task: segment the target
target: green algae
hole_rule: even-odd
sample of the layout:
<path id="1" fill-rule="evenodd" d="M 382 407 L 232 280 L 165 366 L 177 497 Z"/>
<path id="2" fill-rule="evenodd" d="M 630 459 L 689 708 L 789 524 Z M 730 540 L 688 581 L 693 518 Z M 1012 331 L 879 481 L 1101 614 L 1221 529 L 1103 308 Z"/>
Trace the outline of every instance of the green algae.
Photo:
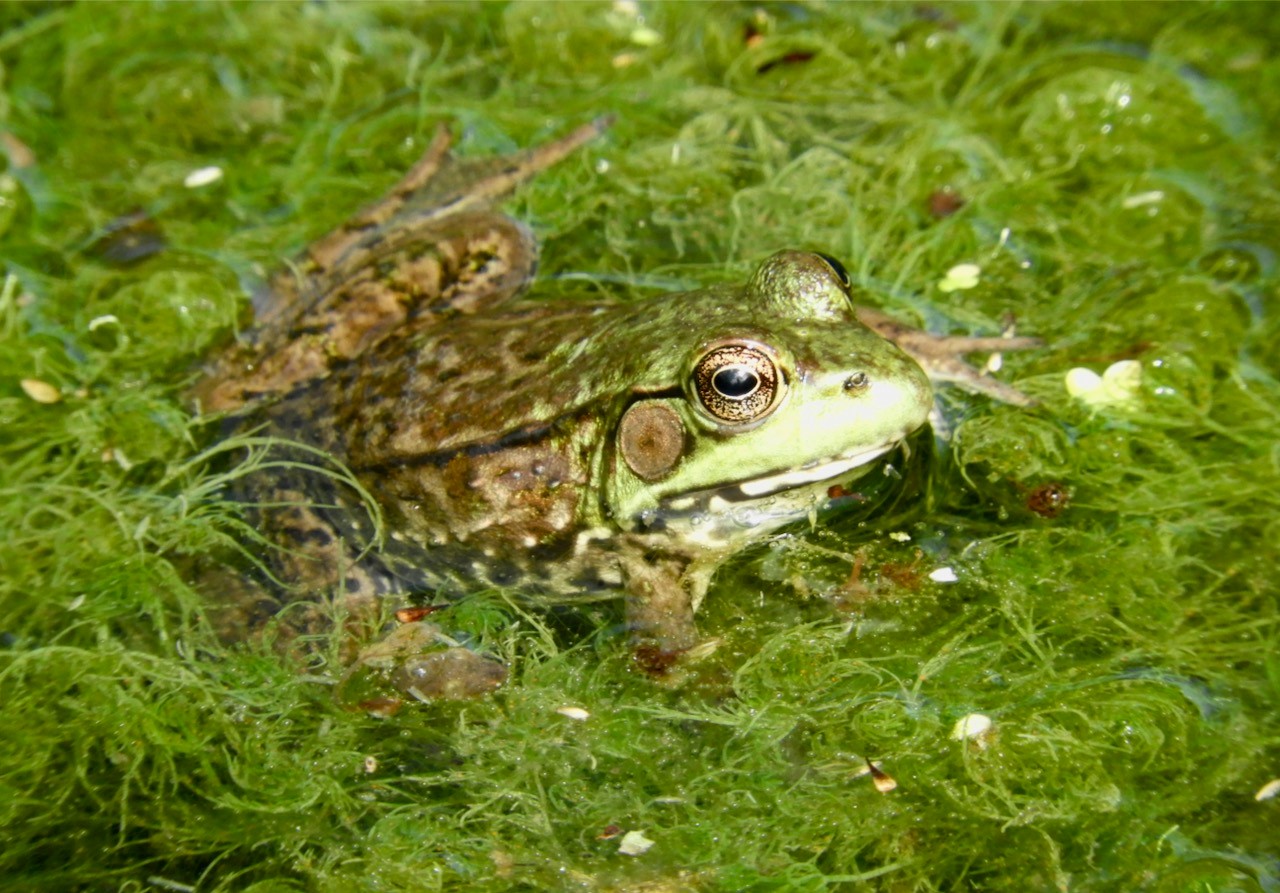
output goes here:
<path id="1" fill-rule="evenodd" d="M 193 890 L 882 889 L 1277 890 L 1276 803 L 1252 795 L 1279 772 L 1280 631 L 1274 580 L 1280 534 L 1280 314 L 1275 313 L 1280 72 L 1275 19 L 1264 5 L 611 5 L 26 5 L 0 9 L 0 264 L 0 524 L 0 890 Z M 731 278 L 782 245 L 814 247 L 844 258 L 870 299 L 941 330 L 994 332 L 1008 313 L 1050 347 L 1007 359 L 1004 373 L 1042 401 L 1025 411 L 945 393 L 952 445 L 934 457 L 928 496 L 886 521 L 847 519 L 756 551 L 721 576 L 701 620 L 722 645 L 680 690 L 635 675 L 611 605 L 541 611 L 483 592 L 450 612 L 449 622 L 509 661 L 513 682 L 488 701 L 412 709 L 381 722 L 335 704 L 336 646 L 301 668 L 260 642 L 229 649 L 216 642 L 183 562 L 253 544 L 234 507 L 217 500 L 229 468 L 180 396 L 200 355 L 244 320 L 249 293 L 281 259 L 379 192 L 415 159 L 438 121 L 451 123 L 464 153 L 507 152 L 609 111 L 620 114 L 609 135 L 524 189 L 510 205 L 545 243 L 539 294 L 645 294 Z M 1066 370 L 1139 360 L 1143 385 L 1129 403 L 1091 408 L 1064 392 Z M 155 225 L 138 259 L 107 251 L 119 220 L 140 208 Z M 1064 487 L 1070 502 L 1055 518 L 1038 513 L 1029 494 L 1046 483 Z M 983 267 L 977 286 L 943 295 L 936 284 L 962 261 Z M 995 721 L 988 738 L 955 741 L 954 724 L 975 712 Z M 619 855 L 619 834 L 636 829 L 656 843 L 642 856 Z M 62 399 L 38 404 L 20 387 L 25 378 L 53 384 Z M 955 213 L 930 214 L 930 196 L 944 190 L 964 201 Z M 870 758 L 898 783 L 883 795 L 864 772 Z M 190 171 L 218 165 L 221 179 L 186 189 Z"/>

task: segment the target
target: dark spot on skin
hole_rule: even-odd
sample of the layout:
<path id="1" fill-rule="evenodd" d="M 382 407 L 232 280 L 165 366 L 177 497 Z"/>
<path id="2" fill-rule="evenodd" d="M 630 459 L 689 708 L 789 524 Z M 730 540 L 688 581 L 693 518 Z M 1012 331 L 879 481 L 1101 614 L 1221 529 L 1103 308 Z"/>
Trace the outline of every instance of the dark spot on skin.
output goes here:
<path id="1" fill-rule="evenodd" d="M 332 534 L 327 529 L 320 527 L 312 527 L 310 528 L 292 528 L 285 531 L 287 537 L 299 545 L 312 545 L 320 547 L 327 547 L 333 542 Z"/>
<path id="2" fill-rule="evenodd" d="M 271 599 L 263 598 L 256 600 L 247 612 L 246 622 L 249 628 L 257 628 L 263 625 L 277 614 L 281 608 L 279 603 Z"/>
<path id="3" fill-rule="evenodd" d="M 570 585 L 579 590 L 592 593 L 610 590 L 617 587 L 604 581 L 596 568 L 587 568 L 569 580 Z"/>
<path id="4" fill-rule="evenodd" d="M 280 408 L 272 412 L 274 424 L 277 429 L 287 432 L 301 430 L 306 424 L 307 418 L 295 408 Z"/>
<path id="5" fill-rule="evenodd" d="M 488 581 L 493 585 L 499 587 L 509 587 L 520 581 L 524 575 L 522 570 L 516 563 L 509 561 L 492 560 L 487 571 Z"/>
<path id="6" fill-rule="evenodd" d="M 574 546 L 574 538 L 570 536 L 556 536 L 546 538 L 528 549 L 528 555 L 534 561 L 540 563 L 548 563 L 562 560 L 570 555 Z"/>

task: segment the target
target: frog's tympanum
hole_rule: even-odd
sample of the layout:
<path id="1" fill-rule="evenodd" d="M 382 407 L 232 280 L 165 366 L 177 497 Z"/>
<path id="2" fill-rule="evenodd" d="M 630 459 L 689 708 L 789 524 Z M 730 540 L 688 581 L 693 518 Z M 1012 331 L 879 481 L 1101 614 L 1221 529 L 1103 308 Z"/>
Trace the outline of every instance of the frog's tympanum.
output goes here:
<path id="1" fill-rule="evenodd" d="M 624 595 L 626 621 L 642 653 L 675 655 L 696 644 L 694 613 L 718 564 L 745 545 L 822 508 L 834 488 L 854 480 L 926 422 L 934 397 L 921 363 L 1002 399 L 1026 402 L 1017 391 L 976 374 L 958 358 L 966 350 L 1028 346 L 1027 339 L 938 339 L 852 304 L 850 280 L 840 264 L 821 254 L 785 249 L 762 261 L 746 282 L 632 302 L 517 301 L 536 267 L 531 232 L 494 207 L 512 188 L 597 135 L 605 124 L 598 121 L 548 145 L 494 160 L 454 160 L 443 129 L 418 164 L 385 197 L 315 243 L 274 279 L 253 331 L 216 361 L 195 392 L 204 410 L 230 413 L 235 427 L 298 441 L 344 465 L 367 493 L 326 475 L 302 470 L 259 475 L 244 498 L 258 503 L 263 530 L 281 546 L 275 572 L 300 594 L 320 602 L 339 594 L 355 607 L 385 597 L 419 599 L 491 586 L 515 588 L 545 601 Z"/>

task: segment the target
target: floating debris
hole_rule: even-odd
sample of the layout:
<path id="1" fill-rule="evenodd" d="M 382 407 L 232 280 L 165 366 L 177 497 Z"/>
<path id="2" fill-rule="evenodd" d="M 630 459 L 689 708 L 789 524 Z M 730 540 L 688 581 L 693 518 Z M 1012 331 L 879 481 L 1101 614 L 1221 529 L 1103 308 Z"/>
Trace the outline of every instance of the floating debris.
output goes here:
<path id="1" fill-rule="evenodd" d="M 1123 408 L 1133 403 L 1140 390 L 1142 375 L 1141 363 L 1135 360 L 1121 360 L 1108 367 L 1101 376 L 1085 367 L 1077 367 L 1067 371 L 1064 382 L 1068 394 L 1094 409 Z"/>
<path id="2" fill-rule="evenodd" d="M 896 789 L 897 783 L 895 779 L 884 771 L 879 765 L 868 760 L 867 763 L 868 771 L 878 792 L 886 794 Z"/>
<path id="3" fill-rule="evenodd" d="M 994 728 L 994 722 L 989 716 L 979 713 L 970 713 L 958 720 L 952 730 L 951 739 L 959 741 L 971 741 L 981 748 L 985 748 L 987 740 Z"/>
<path id="4" fill-rule="evenodd" d="M 965 202 L 964 198 L 955 192 L 948 189 L 940 189 L 931 193 L 927 199 L 926 206 L 928 213 L 935 219 L 943 219 L 954 214 L 964 206 Z"/>
<path id="5" fill-rule="evenodd" d="M 557 713 L 569 719 L 577 721 L 585 721 L 590 717 L 590 713 L 583 708 L 574 706 L 563 706 L 555 709 Z"/>
<path id="6" fill-rule="evenodd" d="M 958 581 L 958 576 L 953 568 L 948 566 L 936 569 L 929 574 L 929 579 L 939 583 L 953 583 Z"/>
<path id="7" fill-rule="evenodd" d="M 46 404 L 52 404 L 60 402 L 62 398 L 62 392 L 55 386 L 40 379 L 21 379 L 20 386 L 29 398 L 39 403 Z"/>
<path id="8" fill-rule="evenodd" d="M 1280 778 L 1276 778 L 1271 780 L 1262 786 L 1255 794 L 1255 800 L 1259 802 L 1267 800 L 1273 799 L 1280 794 Z"/>
<path id="9" fill-rule="evenodd" d="M 655 841 L 647 838 L 642 830 L 628 831 L 622 838 L 618 852 L 623 855 L 636 856 L 644 854 L 654 845 Z"/>
<path id="10" fill-rule="evenodd" d="M 979 265 L 971 263 L 962 263 L 954 266 L 948 270 L 938 285 L 938 289 L 944 293 L 949 293 L 954 291 L 971 289 L 977 286 L 980 279 L 981 269 Z"/>
<path id="11" fill-rule="evenodd" d="M 650 27 L 642 25 L 633 29 L 629 36 L 630 41 L 636 45 L 644 47 L 650 47 L 655 46 L 661 43 L 663 39 L 661 33 Z"/>
<path id="12" fill-rule="evenodd" d="M 1153 190 L 1129 196 L 1122 200 L 1122 208 L 1127 209 L 1131 209 L 1161 202 L 1165 197 L 1165 193 L 1160 190 Z"/>
<path id="13" fill-rule="evenodd" d="M 206 166 L 190 172 L 183 180 L 183 185 L 189 189 L 199 188 L 216 182 L 223 178 L 223 169 L 218 166 Z"/>
<path id="14" fill-rule="evenodd" d="M 1026 505 L 1029 510 L 1045 518 L 1054 518 L 1061 514 L 1068 506 L 1070 502 L 1070 490 L 1064 484 L 1057 482 L 1047 482 L 1036 487 L 1029 492 L 1026 501 Z"/>

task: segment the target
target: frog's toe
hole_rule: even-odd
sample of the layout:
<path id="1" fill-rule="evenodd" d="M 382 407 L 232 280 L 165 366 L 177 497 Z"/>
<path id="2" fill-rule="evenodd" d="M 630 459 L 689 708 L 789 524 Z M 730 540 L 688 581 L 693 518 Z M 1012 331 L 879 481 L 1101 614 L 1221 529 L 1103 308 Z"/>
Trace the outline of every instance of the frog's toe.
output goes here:
<path id="1" fill-rule="evenodd" d="M 433 623 L 417 621 L 399 625 L 385 638 L 366 647 L 351 665 L 338 686 L 337 697 L 343 703 L 359 707 L 410 697 L 423 701 L 469 699 L 489 694 L 503 684 L 507 677 L 507 668 L 496 659 L 480 654 L 458 644 Z"/>
<path id="2" fill-rule="evenodd" d="M 472 699 L 488 694 L 500 687 L 507 679 L 507 668 L 500 662 L 460 646 L 455 646 L 414 659 L 400 666 L 393 675 L 392 684 L 399 690 L 421 701 Z"/>

